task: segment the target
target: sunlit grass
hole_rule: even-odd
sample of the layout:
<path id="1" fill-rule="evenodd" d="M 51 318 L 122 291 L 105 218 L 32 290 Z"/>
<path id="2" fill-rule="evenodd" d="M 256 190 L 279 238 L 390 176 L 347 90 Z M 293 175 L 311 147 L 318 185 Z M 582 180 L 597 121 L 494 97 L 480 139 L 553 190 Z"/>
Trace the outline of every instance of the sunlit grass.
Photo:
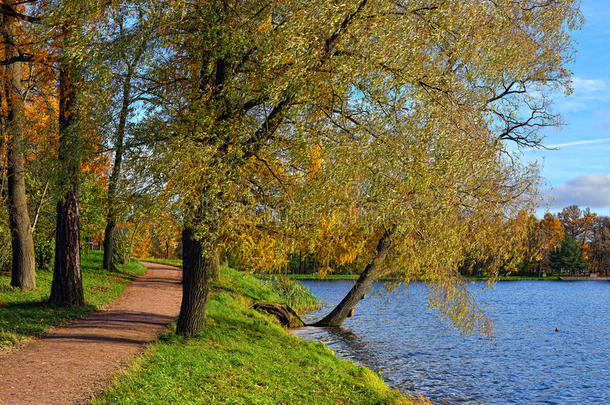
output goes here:
<path id="1" fill-rule="evenodd" d="M 412 403 L 408 399 L 389 387 L 371 370 L 339 358 L 322 343 L 308 342 L 287 333 L 275 319 L 252 310 L 250 306 L 254 301 L 281 302 L 281 298 L 273 285 L 262 282 L 254 277 L 228 268 L 222 268 L 220 279 L 214 283 L 208 309 L 208 321 L 203 331 L 194 338 L 185 339 L 168 332 L 126 371 L 115 380 L 110 390 L 92 403 L 97 404 L 346 404 L 387 404 Z"/>
<path id="2" fill-rule="evenodd" d="M 180 259 L 170 259 L 150 258 L 136 258 L 139 260 L 154 263 L 169 265 L 177 267 L 182 267 L 182 260 Z"/>

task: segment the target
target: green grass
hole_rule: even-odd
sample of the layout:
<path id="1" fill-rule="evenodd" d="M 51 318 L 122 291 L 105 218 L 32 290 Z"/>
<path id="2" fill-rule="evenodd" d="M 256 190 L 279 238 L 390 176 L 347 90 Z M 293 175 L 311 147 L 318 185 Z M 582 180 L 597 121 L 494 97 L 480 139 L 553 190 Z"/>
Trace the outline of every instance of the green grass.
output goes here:
<path id="1" fill-rule="evenodd" d="M 282 302 L 290 306 L 298 312 L 308 312 L 321 307 L 322 302 L 316 297 L 305 287 L 300 283 L 283 276 L 276 276 L 269 280 L 260 280 L 265 283 L 271 283 L 272 288 L 279 294 Z"/>
<path id="2" fill-rule="evenodd" d="M 321 301 L 314 296 L 311 292 L 300 284 L 291 280 L 284 278 L 276 278 L 272 280 L 260 280 L 252 275 L 241 272 L 234 269 L 222 266 L 221 269 L 221 277 L 213 282 L 213 290 L 228 292 L 234 295 L 248 299 L 251 303 L 258 301 L 272 303 L 283 303 L 288 305 L 298 312 L 303 313 L 320 307 Z"/>
<path id="3" fill-rule="evenodd" d="M 180 259 L 169 259 L 149 258 L 136 258 L 139 260 L 153 263 L 164 264 L 173 266 L 182 268 L 182 260 Z"/>
<path id="4" fill-rule="evenodd" d="M 102 270 L 102 260 L 104 255 L 100 252 L 92 251 L 83 254 L 81 261 L 83 277 L 83 284 L 86 306 L 74 308 L 64 308 L 47 305 L 52 279 L 52 271 L 38 271 L 37 276 L 37 290 L 23 291 L 10 287 L 10 274 L 0 273 L 0 328 L 0 347 L 21 343 L 39 335 L 47 329 L 102 307 L 120 295 L 128 281 L 146 272 L 146 268 L 134 260 L 124 266 L 119 265 L 119 271 L 113 272 Z"/>
<path id="5" fill-rule="evenodd" d="M 373 404 L 412 403 L 396 391 L 391 389 L 371 370 L 339 358 L 322 343 L 304 341 L 287 333 L 275 319 L 248 308 L 254 301 L 279 302 L 283 300 L 275 286 L 268 282 L 262 282 L 253 276 L 223 267 L 219 280 L 214 282 L 208 308 L 208 319 L 204 330 L 194 338 L 185 339 L 168 332 L 131 365 L 127 371 L 115 379 L 109 391 L 92 402 L 97 405 L 108 404 L 349 404 Z"/>

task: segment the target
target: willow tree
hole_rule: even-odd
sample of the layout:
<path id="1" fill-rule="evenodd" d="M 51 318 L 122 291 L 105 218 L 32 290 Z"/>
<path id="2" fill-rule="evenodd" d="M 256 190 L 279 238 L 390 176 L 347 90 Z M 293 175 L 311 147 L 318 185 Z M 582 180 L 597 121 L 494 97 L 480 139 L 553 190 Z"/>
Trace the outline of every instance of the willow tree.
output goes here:
<path id="1" fill-rule="evenodd" d="M 150 81 L 158 85 L 151 96 L 155 106 L 146 124 L 162 134 L 155 142 L 155 170 L 179 197 L 184 215 L 183 243 L 184 278 L 183 299 L 176 332 L 191 336 L 203 327 L 209 284 L 218 267 L 218 252 L 224 230 L 239 228 L 239 221 L 248 221 L 248 209 L 261 207 L 254 173 L 248 172 L 254 160 L 272 172 L 276 160 L 288 168 L 309 154 L 315 142 L 339 163 L 344 157 L 338 151 L 359 150 L 391 129 L 397 146 L 374 155 L 384 157 L 370 166 L 379 178 L 397 176 L 393 181 L 408 184 L 418 177 L 403 169 L 426 170 L 409 164 L 397 169 L 404 147 L 439 136 L 431 160 L 458 147 L 457 139 L 470 145 L 469 138 L 478 140 L 481 150 L 502 153 L 502 138 L 529 145 L 538 143 L 534 129 L 552 122 L 543 90 L 548 85 L 565 85 L 569 77 L 562 67 L 571 45 L 566 30 L 580 18 L 575 2 L 539 2 L 385 1 L 262 1 L 238 2 L 221 0 L 190 4 L 151 0 L 150 7 L 166 9 L 166 21 L 160 24 L 164 46 Z M 372 266 L 383 267 L 398 257 L 393 240 L 409 235 L 392 210 L 394 206 L 414 211 L 424 224 L 433 223 L 456 243 L 445 246 L 447 256 L 454 259 L 463 249 L 450 229 L 456 225 L 476 230 L 477 220 L 464 221 L 462 217 L 493 218 L 500 206 L 479 198 L 472 212 L 443 203 L 438 210 L 429 196 L 411 205 L 380 205 L 389 211 L 368 221 L 377 238 L 372 249 Z M 484 151 L 479 164 L 475 154 L 462 154 L 461 159 L 471 159 L 472 174 L 459 164 L 465 196 L 487 180 L 502 188 L 490 154 Z M 430 175 L 414 189 L 398 187 L 397 192 L 442 196 L 443 187 L 458 193 L 449 181 L 455 177 Z M 445 284 L 443 303 L 460 294 Z M 431 270 L 445 263 L 441 255 L 434 255 L 438 261 L 422 267 Z M 332 181 L 347 190 L 349 183 L 338 175 Z M 334 134 L 326 143 L 319 140 L 320 133 Z M 442 228 L 444 215 L 450 215 L 447 228 Z M 451 164 L 441 169 L 452 174 Z M 363 159 L 352 156 L 354 164 Z M 288 173 L 298 177 L 298 169 Z"/>
<path id="2" fill-rule="evenodd" d="M 519 168 L 503 141 L 515 142 L 521 146 L 536 146 L 541 142 L 536 129 L 556 123 L 543 92 L 562 87 L 567 88 L 569 77 L 563 65 L 571 50 L 568 34 L 565 29 L 579 14 L 565 3 L 549 3 L 536 7 L 498 2 L 492 6 L 484 4 L 453 6 L 451 13 L 431 12 L 426 22 L 445 34 L 437 43 L 439 53 L 426 66 L 437 66 L 439 82 L 433 84 L 418 82 L 427 94 L 417 94 L 417 87 L 402 86 L 391 95 L 408 92 L 406 108 L 427 112 L 414 121 L 423 123 L 413 131 L 403 130 L 408 139 L 426 139 L 425 127 L 434 122 L 432 139 L 442 139 L 444 132 L 460 144 L 431 144 L 432 157 L 425 151 L 405 159 L 412 166 L 423 155 L 425 164 L 406 170 L 404 180 L 395 180 L 411 143 L 394 148 L 402 155 L 391 158 L 394 163 L 366 187 L 367 202 L 373 189 L 381 189 L 382 193 L 374 193 L 376 202 L 367 208 L 371 213 L 380 208 L 366 230 L 376 223 L 390 222 L 373 236 L 367 264 L 353 288 L 334 310 L 315 324 L 322 326 L 339 325 L 349 316 L 367 291 L 372 281 L 388 272 L 406 281 L 417 278 L 431 282 L 433 290 L 432 304 L 464 330 L 476 326 L 487 330 L 486 318 L 477 311 L 475 302 L 455 271 L 466 258 L 486 261 L 492 272 L 518 254 L 514 250 L 526 233 L 524 222 L 519 220 L 521 208 L 532 208 L 535 178 L 530 170 Z M 342 106 L 340 114 L 335 114 L 334 121 L 339 123 L 343 114 L 342 130 L 349 129 L 351 138 L 359 129 L 349 117 L 355 109 Z M 387 131 L 387 119 L 381 127 L 368 122 L 362 130 L 387 143 L 391 142 L 382 135 Z M 337 178 L 346 179 L 362 162 L 353 157 L 347 171 L 341 175 L 332 174 L 332 184 Z M 426 185 L 424 189 L 403 189 L 408 177 Z M 420 201 L 440 184 L 443 190 L 422 205 Z M 442 109 L 437 111 L 416 101 L 428 98 Z M 398 116 L 394 103 L 387 103 L 386 111 Z M 444 170 L 434 169 L 444 158 L 450 162 Z M 400 121 L 408 124 L 414 112 L 409 111 Z M 492 44 L 495 40 L 505 46 L 499 53 Z M 468 146 L 472 138 L 489 143 Z M 395 183 L 384 187 L 384 177 L 392 178 Z M 535 89 L 543 94 L 535 97 L 527 93 Z M 453 18 L 465 16 L 473 18 L 456 22 Z M 419 177 L 423 174 L 435 176 L 432 180 Z M 336 166 L 340 160 L 332 158 L 330 166 Z M 382 153 L 386 159 L 393 153 L 389 150 Z M 377 97 L 368 102 L 381 104 Z M 367 171 L 376 172 L 377 163 Z M 442 216 L 438 221 L 434 217 L 434 212 Z M 443 180 L 444 175 L 457 176 Z"/>
<path id="3" fill-rule="evenodd" d="M 308 133 L 307 142 L 291 137 L 287 140 L 299 154 L 273 153 L 266 159 L 273 174 L 258 170 L 254 180 L 260 188 L 259 204 L 249 215 L 250 223 L 237 242 L 242 261 L 257 268 L 269 269 L 269 264 L 250 260 L 276 249 L 278 258 L 294 249 L 306 248 L 320 261 L 323 272 L 331 271 L 332 267 L 348 265 L 360 271 L 360 277 L 350 292 L 334 310 L 315 324 L 320 326 L 339 325 L 351 314 L 374 280 L 389 275 L 402 282 L 424 280 L 432 286 L 431 304 L 463 330 L 478 328 L 485 332 L 489 331 L 489 323 L 464 285 L 457 270 L 465 260 L 484 260 L 493 267 L 517 257 L 514 250 L 525 232 L 522 222 L 513 220 L 520 211 L 532 206 L 536 183 L 536 171 L 532 168 L 522 168 L 502 156 L 502 149 L 486 126 L 460 107 L 459 121 L 447 120 L 451 112 L 447 107 L 441 108 L 423 93 L 415 103 L 412 98 L 371 102 L 361 86 L 359 105 L 344 106 L 343 111 L 351 110 L 350 118 L 333 117 L 338 127 L 330 129 L 326 114 L 313 114 L 304 130 Z"/>
<path id="4" fill-rule="evenodd" d="M 329 258 L 341 264 L 355 255 L 366 263 L 358 281 L 338 306 L 315 325 L 339 325 L 350 315 L 373 281 L 388 272 L 402 280 L 425 279 L 433 286 L 432 304 L 464 330 L 477 326 L 488 331 L 486 319 L 476 308 L 476 304 L 455 270 L 466 260 L 481 260 L 493 271 L 519 254 L 514 250 L 526 233 L 524 222 L 519 220 L 519 209 L 532 207 L 535 178 L 530 170 L 519 168 L 504 141 L 511 141 L 523 146 L 536 146 L 541 141 L 535 129 L 556 123 L 543 92 L 560 87 L 567 88 L 569 78 L 563 65 L 571 50 L 565 22 L 579 17 L 577 11 L 560 2 L 532 8 L 501 2 L 493 6 L 464 4 L 443 14 L 440 9 L 429 13 L 425 24 L 440 30 L 436 50 L 427 50 L 434 56 L 424 63 L 430 69 L 425 80 L 435 76 L 437 81 L 403 84 L 380 95 L 359 87 L 359 93 L 367 102 L 367 110 L 349 100 L 324 113 L 326 120 L 315 130 L 323 132 L 336 125 L 347 139 L 338 143 L 336 134 L 327 143 L 344 144 L 350 139 L 359 139 L 350 149 L 352 157 L 328 157 L 324 171 L 332 173 L 326 182 L 310 187 L 296 200 L 298 209 L 287 218 L 300 218 L 299 227 L 291 233 L 305 236 L 308 223 L 321 228 L 307 244 L 320 256 Z M 398 116 L 403 125 L 414 120 L 412 126 L 399 129 L 407 141 L 403 144 L 386 135 L 391 119 L 383 119 L 384 113 Z M 371 137 L 392 147 L 378 154 L 391 162 L 384 171 L 378 157 L 369 157 L 370 146 L 363 147 Z M 302 215 L 313 201 L 325 201 L 312 218 Z M 413 155 L 414 139 L 434 141 Z M 425 187 L 404 188 L 409 180 Z M 491 44 L 496 40 L 506 47 L 500 51 Z M 346 164 L 344 173 L 334 173 L 339 164 Z M 444 170 L 436 169 L 445 159 L 449 162 Z M 350 236 L 338 237 L 327 227 L 337 227 L 336 233 Z M 452 141 L 438 143 L 447 133 Z M 485 143 L 468 145 L 472 138 Z M 396 106 L 397 95 L 406 99 Z M 359 185 L 364 190 L 352 189 L 348 185 Z M 316 188 L 324 191 L 316 200 Z M 543 96 L 527 94 L 534 89 Z M 452 20 L 466 15 L 473 19 Z M 362 174 L 357 169 L 362 166 L 367 168 Z M 433 192 L 439 185 L 442 192 Z"/>
<path id="5" fill-rule="evenodd" d="M 164 173 L 176 193 L 180 195 L 184 213 L 183 246 L 183 299 L 177 327 L 178 334 L 192 335 L 203 327 L 209 283 L 218 270 L 218 249 L 220 241 L 220 227 L 244 201 L 244 188 L 247 184 L 242 172 L 248 161 L 259 153 L 287 118 L 297 116 L 300 104 L 315 97 L 316 89 L 311 80 L 319 76 L 329 80 L 330 61 L 339 56 L 335 48 L 340 41 L 348 40 L 368 23 L 359 19 L 367 3 L 331 5 L 324 2 L 252 2 L 240 3 L 213 1 L 195 4 L 162 2 L 158 5 L 174 12 L 165 34 L 167 47 L 153 80 L 165 85 L 156 93 L 158 109 L 154 113 L 159 131 L 167 135 L 166 140 L 157 143 L 158 167 L 168 169 Z M 354 75 L 358 69 L 355 56 L 347 75 Z"/>

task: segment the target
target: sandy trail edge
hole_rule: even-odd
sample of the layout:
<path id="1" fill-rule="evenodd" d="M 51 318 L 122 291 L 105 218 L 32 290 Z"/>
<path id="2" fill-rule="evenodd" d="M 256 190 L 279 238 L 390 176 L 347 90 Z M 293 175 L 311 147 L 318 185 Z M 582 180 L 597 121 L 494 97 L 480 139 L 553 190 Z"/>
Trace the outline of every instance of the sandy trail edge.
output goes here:
<path id="1" fill-rule="evenodd" d="M 76 404 L 87 403 L 93 396 L 102 392 L 109 384 L 113 376 L 125 366 L 126 362 L 141 352 L 146 344 L 153 342 L 179 314 L 182 291 L 180 285 L 181 271 L 173 266 L 141 262 L 149 269 L 147 273 L 128 283 L 122 295 L 102 310 L 48 331 L 39 338 L 18 349 L 0 355 L 0 405 L 29 404 Z"/>

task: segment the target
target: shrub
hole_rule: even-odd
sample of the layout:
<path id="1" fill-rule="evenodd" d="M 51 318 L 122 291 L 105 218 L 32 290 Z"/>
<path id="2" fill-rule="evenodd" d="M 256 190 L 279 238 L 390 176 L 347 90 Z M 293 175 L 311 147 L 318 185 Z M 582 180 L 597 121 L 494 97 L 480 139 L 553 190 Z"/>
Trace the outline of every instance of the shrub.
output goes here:
<path id="1" fill-rule="evenodd" d="M 271 280 L 273 287 L 284 301 L 285 303 L 299 312 L 307 312 L 321 307 L 321 302 L 317 297 L 301 284 L 297 281 L 292 280 L 284 276 L 274 276 Z"/>

